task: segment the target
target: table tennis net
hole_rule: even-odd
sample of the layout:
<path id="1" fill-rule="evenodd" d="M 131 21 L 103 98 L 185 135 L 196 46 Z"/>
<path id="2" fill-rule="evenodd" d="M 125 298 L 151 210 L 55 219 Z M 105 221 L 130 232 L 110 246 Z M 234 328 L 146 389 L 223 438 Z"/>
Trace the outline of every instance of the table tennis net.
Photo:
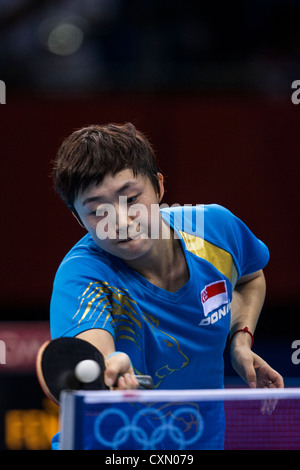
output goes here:
<path id="1" fill-rule="evenodd" d="M 279 390 L 248 389 L 157 391 L 113 392 L 63 392 L 61 408 L 61 449 L 152 450 L 198 450 L 202 449 L 249 450 L 300 450 L 300 387 Z M 272 414 L 262 413 L 262 404 L 271 403 L 278 402 Z"/>

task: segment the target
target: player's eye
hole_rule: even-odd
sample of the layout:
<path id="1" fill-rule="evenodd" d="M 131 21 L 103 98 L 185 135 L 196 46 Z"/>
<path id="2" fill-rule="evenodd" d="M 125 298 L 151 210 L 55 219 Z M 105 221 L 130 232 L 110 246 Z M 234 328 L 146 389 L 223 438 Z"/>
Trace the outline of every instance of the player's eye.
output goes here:
<path id="1" fill-rule="evenodd" d="M 98 217 L 99 218 L 106 217 L 108 216 L 108 212 L 107 210 L 103 211 L 99 210 L 99 208 L 96 209 L 91 211 L 88 213 L 92 216 Z"/>
<path id="2" fill-rule="evenodd" d="M 136 195 L 134 196 L 128 197 L 127 199 L 127 203 L 130 204 L 134 203 L 136 201 L 137 197 Z"/>

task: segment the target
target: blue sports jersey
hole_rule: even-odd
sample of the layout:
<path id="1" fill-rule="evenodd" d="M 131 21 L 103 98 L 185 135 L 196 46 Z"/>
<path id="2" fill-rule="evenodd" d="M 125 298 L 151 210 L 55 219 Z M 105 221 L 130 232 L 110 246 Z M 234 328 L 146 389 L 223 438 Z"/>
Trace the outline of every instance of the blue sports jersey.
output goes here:
<path id="1" fill-rule="evenodd" d="M 120 259 L 101 250 L 88 233 L 75 245 L 63 260 L 56 274 L 51 302 L 51 337 L 73 336 L 92 328 L 101 328 L 111 333 L 115 341 L 116 350 L 123 351 L 129 355 L 136 373 L 152 375 L 155 388 L 172 389 L 222 389 L 224 371 L 223 354 L 230 327 L 230 306 L 234 285 L 240 277 L 262 269 L 268 263 L 269 255 L 267 247 L 253 235 L 243 222 L 222 206 L 214 205 L 189 206 L 161 209 L 161 215 L 165 222 L 171 226 L 181 242 L 189 271 L 189 280 L 177 292 L 169 292 L 151 283 Z"/>

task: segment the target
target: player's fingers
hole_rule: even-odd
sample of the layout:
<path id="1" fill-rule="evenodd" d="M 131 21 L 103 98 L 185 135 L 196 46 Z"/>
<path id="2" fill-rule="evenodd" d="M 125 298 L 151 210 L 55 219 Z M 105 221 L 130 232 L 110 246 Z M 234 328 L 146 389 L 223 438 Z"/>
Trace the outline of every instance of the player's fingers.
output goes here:
<path id="1" fill-rule="evenodd" d="M 284 380 L 282 376 L 276 371 L 273 369 L 272 368 L 272 373 L 270 373 L 270 387 L 273 388 L 284 388 Z"/>
<path id="2" fill-rule="evenodd" d="M 278 403 L 278 399 L 273 398 L 275 399 L 272 399 L 264 400 L 261 405 L 261 413 L 271 415 L 275 409 Z M 284 386 L 283 378 L 278 374 L 276 372 L 276 377 L 274 374 L 274 382 L 270 381 L 262 388 L 270 388 L 268 389 L 277 388 L 283 388 Z"/>
<path id="3" fill-rule="evenodd" d="M 245 378 L 245 379 L 247 383 L 250 388 L 256 388 L 257 386 L 257 379 L 256 374 L 252 361 L 248 361 L 245 366 L 245 372 L 244 370 Z"/>
<path id="4" fill-rule="evenodd" d="M 268 389 L 277 388 L 283 388 L 284 386 L 284 381 L 282 376 L 273 369 L 271 367 L 268 372 L 268 376 L 265 380 L 266 383 L 263 386 L 263 388 L 270 388 Z M 265 400 L 262 402 L 261 409 L 261 413 L 271 415 L 275 409 L 278 403 L 278 399 L 268 399 L 270 400 Z"/>
<path id="5" fill-rule="evenodd" d="M 137 380 L 135 376 L 127 373 L 123 376 L 120 376 L 118 379 L 116 388 L 122 390 L 134 389 L 138 388 L 139 385 Z"/>

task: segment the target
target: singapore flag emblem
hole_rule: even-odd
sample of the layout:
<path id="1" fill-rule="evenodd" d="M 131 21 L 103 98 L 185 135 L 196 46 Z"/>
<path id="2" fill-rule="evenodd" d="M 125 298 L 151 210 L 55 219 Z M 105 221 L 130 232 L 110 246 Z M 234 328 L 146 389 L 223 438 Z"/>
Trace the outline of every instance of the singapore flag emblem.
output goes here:
<path id="1" fill-rule="evenodd" d="M 201 300 L 204 312 L 205 317 L 211 312 L 219 308 L 220 306 L 228 303 L 228 298 L 226 282 L 225 280 L 221 280 L 223 281 L 218 281 L 210 284 L 206 286 L 201 292 Z"/>

